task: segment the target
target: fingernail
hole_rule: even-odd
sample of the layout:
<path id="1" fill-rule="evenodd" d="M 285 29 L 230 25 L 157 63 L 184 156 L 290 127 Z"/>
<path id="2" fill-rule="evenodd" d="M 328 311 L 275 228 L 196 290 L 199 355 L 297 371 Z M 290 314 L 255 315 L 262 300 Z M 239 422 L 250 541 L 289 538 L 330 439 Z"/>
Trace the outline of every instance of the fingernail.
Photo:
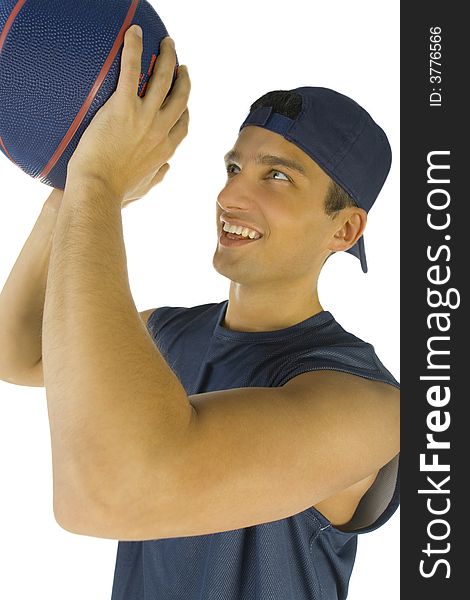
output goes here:
<path id="1" fill-rule="evenodd" d="M 142 30 L 140 26 L 136 25 L 134 25 L 134 31 L 136 34 L 137 35 L 142 38 L 143 36 Z"/>

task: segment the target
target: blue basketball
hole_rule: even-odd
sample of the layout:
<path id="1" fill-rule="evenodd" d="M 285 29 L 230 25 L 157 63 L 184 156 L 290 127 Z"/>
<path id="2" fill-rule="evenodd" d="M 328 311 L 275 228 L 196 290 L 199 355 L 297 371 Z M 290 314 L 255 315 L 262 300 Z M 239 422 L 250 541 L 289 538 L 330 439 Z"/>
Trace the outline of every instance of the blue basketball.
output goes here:
<path id="1" fill-rule="evenodd" d="M 96 113 L 116 90 L 120 72 L 120 62 L 126 29 L 137 23 L 143 29 L 143 49 L 141 75 L 137 94 L 143 96 L 158 54 L 161 40 L 169 34 L 153 7 L 145 0 L 0 0 L 0 152 L 29 175 L 52 187 L 64 189 L 68 163 L 83 133 Z"/>

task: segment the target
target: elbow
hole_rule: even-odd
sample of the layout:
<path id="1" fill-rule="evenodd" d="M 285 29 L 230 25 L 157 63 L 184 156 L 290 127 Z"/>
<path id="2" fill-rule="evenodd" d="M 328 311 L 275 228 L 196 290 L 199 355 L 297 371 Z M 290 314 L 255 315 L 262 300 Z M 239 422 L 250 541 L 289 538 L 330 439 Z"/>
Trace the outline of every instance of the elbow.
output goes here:
<path id="1" fill-rule="evenodd" d="M 117 502 L 115 495 L 109 491 L 109 486 L 104 484 L 112 479 L 108 472 L 97 472 L 96 469 L 84 468 L 83 464 L 79 465 L 70 459 L 68 463 L 53 463 L 53 509 L 54 519 L 61 528 L 71 533 L 93 537 L 100 537 L 109 538 L 112 515 L 116 514 Z"/>
<path id="2" fill-rule="evenodd" d="M 122 494 L 117 495 L 107 494 L 103 500 L 104 495 L 83 498 L 76 496 L 72 499 L 59 493 L 54 495 L 53 509 L 55 521 L 61 528 L 70 533 L 92 537 L 117 540 L 126 539 L 139 539 L 132 536 L 135 532 L 130 533 L 131 525 L 136 518 L 132 506 L 127 503 L 123 503 L 118 506 L 117 499 L 121 498 Z"/>
<path id="3" fill-rule="evenodd" d="M 73 534 L 108 539 L 119 539 L 114 533 L 107 519 L 98 519 L 93 511 L 88 507 L 82 507 L 79 512 L 76 511 L 72 514 L 69 509 L 58 508 L 54 506 L 54 514 L 55 520 L 60 527 L 66 531 Z"/>
<path id="4" fill-rule="evenodd" d="M 99 515 L 96 507 L 89 501 L 85 501 L 81 498 L 75 497 L 72 501 L 59 494 L 54 493 L 53 506 L 54 519 L 61 528 L 70 533 L 94 537 L 101 537 L 108 538 L 110 532 L 107 519 L 101 514 Z"/>
<path id="5" fill-rule="evenodd" d="M 53 506 L 53 512 L 55 520 L 60 527 L 66 531 L 77 534 L 85 535 L 89 535 L 91 520 L 92 522 L 91 511 L 88 506 L 81 504 L 80 508 L 69 502 L 54 495 Z"/>

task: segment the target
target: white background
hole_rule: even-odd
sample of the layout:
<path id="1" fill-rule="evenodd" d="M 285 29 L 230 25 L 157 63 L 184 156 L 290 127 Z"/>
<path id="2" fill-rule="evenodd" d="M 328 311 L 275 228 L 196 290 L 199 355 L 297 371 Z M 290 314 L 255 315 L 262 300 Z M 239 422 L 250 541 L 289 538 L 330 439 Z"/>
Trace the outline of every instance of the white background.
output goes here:
<path id="1" fill-rule="evenodd" d="M 123 218 L 130 284 L 139 311 L 163 305 L 189 306 L 228 299 L 229 281 L 214 271 L 211 263 L 216 244 L 215 200 L 226 179 L 222 155 L 231 148 L 251 103 L 266 91 L 312 85 L 330 87 L 357 100 L 387 132 L 394 154 L 391 172 L 368 220 L 365 238 L 369 272 L 363 275 L 358 259 L 344 252 L 329 259 L 319 279 L 319 296 L 324 309 L 331 311 L 344 328 L 372 344 L 385 366 L 400 380 L 399 355 L 399 3 L 368 0 L 322 2 L 263 0 L 240 0 L 233 2 L 157 0 L 152 1 L 175 41 L 180 64 L 187 64 L 192 81 L 190 132 L 171 161 L 171 169 L 165 180 L 145 197 L 124 209 Z M 38 597 L 54 600 L 104 600 L 110 598 L 117 541 L 74 535 L 62 530 L 54 520 L 52 508 L 52 469 L 45 389 L 16 386 L 0 381 L 0 460 L 2 492 L 0 499 L 0 527 L 2 531 L 0 597 L 15 600 Z M 0 288 L 4 285 L 51 189 L 28 176 L 0 155 Z M 358 553 L 347 600 L 396 600 L 399 596 L 399 515 L 398 511 L 381 529 L 359 537 Z"/>

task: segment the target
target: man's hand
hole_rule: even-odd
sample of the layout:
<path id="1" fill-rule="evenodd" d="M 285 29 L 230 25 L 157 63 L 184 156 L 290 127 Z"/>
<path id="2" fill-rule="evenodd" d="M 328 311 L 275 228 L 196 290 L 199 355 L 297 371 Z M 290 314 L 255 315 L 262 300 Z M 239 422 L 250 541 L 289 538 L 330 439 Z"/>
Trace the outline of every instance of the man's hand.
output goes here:
<path id="1" fill-rule="evenodd" d="M 169 95 L 176 64 L 176 57 L 173 40 L 167 37 L 162 40 L 158 57 L 144 97 L 139 97 L 137 93 L 141 68 L 143 41 L 133 26 L 126 31 L 122 53 L 120 75 L 116 90 L 96 114 L 82 136 L 78 145 L 68 164 L 67 178 L 103 181 L 121 207 L 141 197 L 162 180 L 169 168 L 168 161 L 188 132 L 189 114 L 187 106 L 191 86 L 186 66 L 179 66 L 174 87 Z"/>

